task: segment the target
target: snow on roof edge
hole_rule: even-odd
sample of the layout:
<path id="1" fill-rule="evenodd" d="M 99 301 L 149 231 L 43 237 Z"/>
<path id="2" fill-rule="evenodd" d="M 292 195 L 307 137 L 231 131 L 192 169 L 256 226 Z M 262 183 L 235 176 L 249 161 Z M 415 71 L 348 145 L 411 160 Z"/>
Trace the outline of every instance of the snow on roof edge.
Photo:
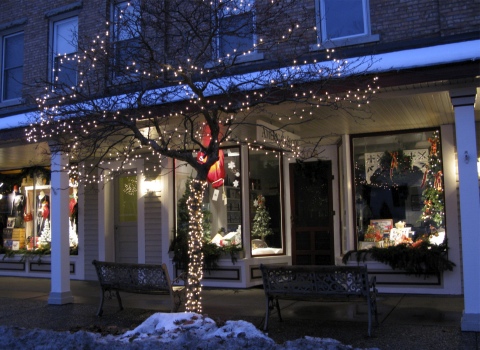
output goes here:
<path id="1" fill-rule="evenodd" d="M 478 60 L 480 57 L 480 39 L 468 41 L 433 46 L 399 51 L 375 55 L 371 56 L 374 63 L 368 70 L 369 72 L 374 73 L 388 72 L 394 70 L 401 70 L 453 63 Z M 0 118 L 0 130 L 6 130 L 30 125 L 28 117 L 32 113 L 22 113 L 20 114 Z M 361 72 L 367 70 L 366 66 L 359 65 L 356 72 Z M 348 59 L 351 60 L 359 59 L 359 57 Z"/>

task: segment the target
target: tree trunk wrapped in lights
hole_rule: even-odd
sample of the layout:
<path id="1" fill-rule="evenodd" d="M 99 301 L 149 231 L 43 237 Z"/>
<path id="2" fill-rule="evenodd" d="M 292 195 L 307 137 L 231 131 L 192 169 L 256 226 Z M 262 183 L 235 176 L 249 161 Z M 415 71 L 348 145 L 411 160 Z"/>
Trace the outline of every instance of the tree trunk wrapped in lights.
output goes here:
<path id="1" fill-rule="evenodd" d="M 203 213 L 202 208 L 203 196 L 208 182 L 194 179 L 190 183 L 190 196 L 187 203 L 189 214 L 189 233 L 188 248 L 189 262 L 186 290 L 187 296 L 186 311 L 191 312 L 202 313 L 201 294 L 201 280 L 203 276 L 203 257 L 202 246 L 203 224 Z"/>

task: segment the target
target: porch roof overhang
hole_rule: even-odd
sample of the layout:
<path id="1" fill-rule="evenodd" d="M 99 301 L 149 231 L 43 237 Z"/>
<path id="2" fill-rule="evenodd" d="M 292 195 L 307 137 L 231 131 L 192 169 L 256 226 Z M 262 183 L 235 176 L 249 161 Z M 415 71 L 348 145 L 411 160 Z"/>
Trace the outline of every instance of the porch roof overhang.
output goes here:
<path id="1" fill-rule="evenodd" d="M 480 45 L 480 40 L 469 41 L 394 52 L 374 56 L 376 64 L 371 67 L 371 72 L 379 76 L 380 91 L 371 102 L 368 111 L 362 110 L 357 111 L 360 118 L 352 118 L 347 112 L 339 110 L 319 109 L 315 119 L 305 127 L 301 125 L 289 125 L 285 130 L 297 135 L 303 139 L 322 137 L 321 145 L 330 145 L 338 143 L 342 135 L 431 128 L 454 123 L 454 115 L 448 91 L 461 88 L 476 88 L 475 119 L 480 122 L 480 105 L 478 100 L 480 95 L 480 53 L 477 49 Z M 24 128 L 30 124 L 28 112 L 0 118 L 0 131 L 2 135 L 0 143 L 0 171 L 28 167 L 35 165 L 49 165 L 48 148 L 47 143 L 27 144 L 24 140 Z M 259 115 L 257 118 L 279 127 L 283 126 L 282 121 L 274 120 L 275 108 L 281 108 L 284 114 L 286 109 L 294 107 L 287 104 L 270 107 L 269 118 Z"/>

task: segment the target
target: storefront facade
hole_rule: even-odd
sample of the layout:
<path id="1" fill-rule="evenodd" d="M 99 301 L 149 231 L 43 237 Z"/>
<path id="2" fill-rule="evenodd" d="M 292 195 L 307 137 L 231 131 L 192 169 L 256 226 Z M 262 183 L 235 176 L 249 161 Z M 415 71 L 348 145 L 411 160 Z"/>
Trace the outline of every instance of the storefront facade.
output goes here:
<path id="1" fill-rule="evenodd" d="M 255 113 L 256 122 L 241 129 L 238 139 L 257 140 L 222 145 L 223 160 L 214 170 L 204 197 L 204 233 L 206 242 L 222 253 L 214 265 L 205 270 L 202 282 L 204 286 L 246 288 L 261 284 L 259 264 L 335 265 L 359 263 L 353 257 L 343 263 L 345 253 L 374 247 L 382 248 L 412 242 L 423 235 L 439 243 L 448 240 L 448 259 L 456 266 L 440 274 L 412 275 L 367 256 L 364 262 L 376 277 L 380 293 L 465 294 L 465 329 L 475 329 L 480 323 L 480 275 L 478 226 L 480 206 L 477 163 L 479 158 L 478 37 L 468 27 L 464 32 L 452 33 L 445 42 L 440 38 L 396 46 L 372 57 L 368 73 L 379 78 L 381 88 L 369 106 L 369 112 L 358 119 L 348 119 L 346 110 L 320 110 L 314 123 L 294 125 L 270 117 L 289 104 Z M 63 171 L 70 166 L 67 155 L 50 148 L 47 142 L 26 143 L 24 130 L 29 124 L 29 114 L 17 99 L 2 95 L 0 102 L 0 146 L 1 200 L 3 245 L 15 251 L 26 249 L 20 255 L 5 254 L 0 263 L 0 276 L 50 277 L 52 281 L 51 303 L 60 304 L 72 301 L 69 279 L 97 280 L 91 260 L 143 263 L 166 263 L 173 277 L 186 268 L 175 255 L 174 243 L 185 226 L 185 198 L 189 180 L 197 175 L 190 166 L 170 157 L 157 162 L 142 154 L 127 164 L 110 160 L 101 177 L 76 182 L 74 174 Z M 322 134 L 317 149 L 307 151 L 316 156 L 302 161 L 278 147 L 278 139 L 287 139 L 293 144 L 300 139 L 309 139 Z M 20 27 L 28 28 L 28 21 L 5 19 L 0 21 L 0 32 L 5 44 Z M 48 12 L 45 17 L 64 21 L 63 13 L 81 15 L 85 9 L 82 2 L 75 2 L 59 11 Z M 29 254 L 46 245 L 51 248 L 52 255 Z M 380 40 L 368 30 L 368 40 Z M 78 164 L 81 173 L 90 164 Z M 376 7 L 371 4 L 372 24 Z"/>

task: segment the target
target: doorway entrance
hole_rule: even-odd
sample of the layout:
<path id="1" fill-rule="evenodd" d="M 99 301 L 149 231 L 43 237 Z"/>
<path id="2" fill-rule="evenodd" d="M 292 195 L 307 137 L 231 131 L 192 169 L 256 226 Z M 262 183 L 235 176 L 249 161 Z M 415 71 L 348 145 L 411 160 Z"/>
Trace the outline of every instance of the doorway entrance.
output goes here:
<path id="1" fill-rule="evenodd" d="M 292 216 L 291 220 L 292 244 L 292 265 L 334 265 L 334 239 L 332 189 L 332 161 L 317 161 L 315 162 L 292 163 L 289 168 L 290 178 L 291 204 Z"/>
<path id="2" fill-rule="evenodd" d="M 138 251 L 137 206 L 137 175 L 123 175 L 116 178 L 115 191 L 115 251 L 115 261 L 123 263 L 138 263 Z"/>

